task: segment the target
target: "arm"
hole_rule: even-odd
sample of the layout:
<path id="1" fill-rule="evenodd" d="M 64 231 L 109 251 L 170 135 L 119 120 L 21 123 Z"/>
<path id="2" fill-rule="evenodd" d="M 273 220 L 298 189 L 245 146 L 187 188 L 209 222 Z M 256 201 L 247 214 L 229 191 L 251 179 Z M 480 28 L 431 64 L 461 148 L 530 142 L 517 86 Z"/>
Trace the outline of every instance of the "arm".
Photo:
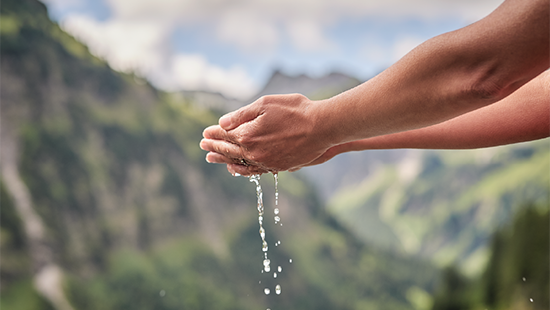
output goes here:
<path id="1" fill-rule="evenodd" d="M 550 71 L 546 71 L 504 99 L 494 104 L 459 116 L 439 124 L 414 130 L 353 141 L 332 147 L 325 153 L 307 166 L 323 163 L 342 152 L 376 149 L 416 148 L 425 149 L 470 149 L 496 146 L 545 138 L 550 136 Z"/>
<path id="2" fill-rule="evenodd" d="M 218 126 L 206 128 L 201 147 L 210 152 L 206 158 L 211 162 L 227 163 L 230 171 L 247 175 L 261 171 L 280 171 L 296 168 L 312 162 L 334 146 L 353 141 L 430 126 L 491 104 L 503 98 L 548 68 L 549 64 L 549 0 L 507 0 L 489 16 L 465 28 L 435 37 L 416 48 L 395 64 L 374 78 L 359 86 L 330 99 L 314 102 L 300 95 L 268 96 L 221 118 Z M 245 158 L 251 165 L 247 167 L 235 164 L 239 158 Z"/>

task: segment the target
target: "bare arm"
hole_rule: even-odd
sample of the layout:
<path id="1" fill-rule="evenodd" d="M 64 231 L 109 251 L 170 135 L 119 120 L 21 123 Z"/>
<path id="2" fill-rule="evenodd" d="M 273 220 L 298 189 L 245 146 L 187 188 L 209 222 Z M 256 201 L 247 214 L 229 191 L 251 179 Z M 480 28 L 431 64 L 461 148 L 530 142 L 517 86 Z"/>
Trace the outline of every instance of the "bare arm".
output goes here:
<path id="1" fill-rule="evenodd" d="M 543 73 L 501 101 L 435 125 L 418 129 L 353 141 L 332 147 L 323 155 L 308 165 L 314 165 L 322 163 L 341 153 L 352 151 L 359 151 L 373 149 L 417 148 L 422 149 L 470 149 L 503 145 L 528 141 L 549 137 L 550 133 L 550 71 Z"/>
<path id="2" fill-rule="evenodd" d="M 499 101 L 549 67 L 549 28 L 550 2 L 546 0 L 507 0 L 491 14 L 478 22 L 459 30 L 441 35 L 425 42 L 378 76 L 353 89 L 327 100 L 314 102 L 300 95 L 267 96 L 220 119 L 220 126 L 211 126 L 205 130 L 201 147 L 210 152 L 207 156 L 208 161 L 228 164 L 228 170 L 242 174 L 293 169 L 311 163 L 332 147 L 353 141 L 431 126 Z M 253 165 L 247 167 L 236 164 L 242 158 Z"/>

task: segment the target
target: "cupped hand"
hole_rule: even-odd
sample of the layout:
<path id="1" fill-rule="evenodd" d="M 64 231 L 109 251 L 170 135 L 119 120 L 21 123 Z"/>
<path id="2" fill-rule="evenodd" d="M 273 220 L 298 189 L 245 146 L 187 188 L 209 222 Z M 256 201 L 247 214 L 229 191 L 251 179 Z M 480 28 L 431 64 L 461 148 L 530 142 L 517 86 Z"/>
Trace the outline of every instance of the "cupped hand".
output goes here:
<path id="1" fill-rule="evenodd" d="M 227 164 L 230 172 L 245 175 L 268 172 L 295 170 L 315 160 L 323 154 L 332 146 L 324 134 L 322 129 L 323 125 L 316 112 L 319 102 L 315 102 L 302 95 L 297 94 L 265 96 L 251 104 L 220 118 L 219 124 L 206 128 L 203 133 L 204 138 L 200 144 L 201 148 L 209 152 L 206 158 L 208 162 Z"/>

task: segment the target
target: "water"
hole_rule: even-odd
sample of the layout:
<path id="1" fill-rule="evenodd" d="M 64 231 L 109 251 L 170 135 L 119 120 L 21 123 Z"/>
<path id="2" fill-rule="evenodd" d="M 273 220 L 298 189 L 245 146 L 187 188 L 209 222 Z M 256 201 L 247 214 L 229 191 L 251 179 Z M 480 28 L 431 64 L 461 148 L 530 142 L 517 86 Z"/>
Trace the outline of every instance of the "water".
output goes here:
<path id="1" fill-rule="evenodd" d="M 278 189 L 278 173 L 273 173 L 274 180 L 275 186 L 275 206 L 276 206 L 275 210 L 275 214 L 278 214 L 279 211 L 277 207 L 278 205 L 278 200 L 279 196 Z"/>
<path id="2" fill-rule="evenodd" d="M 269 273 L 271 270 L 271 261 L 268 257 L 268 244 L 266 240 L 266 231 L 263 226 L 263 222 L 265 211 L 263 201 L 263 192 L 260 183 L 260 175 L 254 175 L 249 177 L 249 181 L 256 185 L 257 206 L 259 229 L 259 233 L 262 243 L 262 252 L 264 253 L 263 266 L 261 273 Z M 279 195 L 278 190 L 278 173 L 273 173 L 275 188 L 275 207 L 273 211 L 274 213 L 274 221 L 276 225 L 282 226 L 278 204 Z M 277 272 L 273 272 L 273 277 L 275 280 L 282 271 L 282 266 L 277 266 Z M 281 295 L 281 285 L 277 284 L 275 287 L 275 292 L 277 295 Z M 271 292 L 270 288 L 264 287 L 264 295 L 270 295 Z M 280 239 L 273 244 L 278 247 L 281 243 Z M 292 263 L 292 259 L 289 259 L 289 263 Z M 259 280 L 259 284 L 263 283 Z"/>
<path id="3" fill-rule="evenodd" d="M 264 205 L 263 204 L 263 192 L 260 183 L 260 175 L 252 175 L 249 179 L 250 182 L 255 183 L 256 187 L 257 202 L 258 220 L 260 228 L 259 229 L 259 233 L 261 237 L 262 243 L 262 250 L 264 253 L 264 262 L 263 260 L 264 269 L 261 271 L 270 272 L 270 261 L 268 258 L 268 245 L 265 239 L 266 235 L 263 226 Z"/>

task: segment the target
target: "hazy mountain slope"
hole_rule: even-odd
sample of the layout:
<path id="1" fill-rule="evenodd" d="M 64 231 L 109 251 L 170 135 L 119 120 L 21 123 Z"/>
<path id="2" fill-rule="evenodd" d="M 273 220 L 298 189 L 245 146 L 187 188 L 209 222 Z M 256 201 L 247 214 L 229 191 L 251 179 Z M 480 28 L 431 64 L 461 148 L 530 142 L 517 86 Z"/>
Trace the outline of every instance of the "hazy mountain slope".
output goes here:
<path id="1" fill-rule="evenodd" d="M 278 264 L 284 269 L 277 278 L 261 273 L 262 255 L 253 185 L 244 178 L 233 178 L 220 166 L 207 164 L 198 146 L 203 128 L 216 122 L 218 116 L 174 95 L 159 92 L 147 84 L 137 83 L 134 76 L 114 72 L 102 61 L 90 55 L 85 47 L 63 32 L 49 20 L 44 5 L 34 0 L 4 0 L 1 7 L 1 117 L 2 147 L 0 271 L 1 276 L 0 307 L 9 309 L 254 309 L 270 307 L 274 309 L 412 309 L 418 294 L 432 289 L 437 271 L 427 263 L 363 245 L 327 215 L 312 187 L 296 174 L 280 174 L 280 206 L 284 227 L 275 227 L 269 215 L 265 222 L 273 270 Z M 264 198 L 268 214 L 273 212 L 273 183 L 264 175 Z M 262 293 L 265 287 L 273 289 L 275 284 L 282 284 L 282 295 Z"/>
<path id="2" fill-rule="evenodd" d="M 266 95 L 279 94 L 300 93 L 307 96 L 312 100 L 323 99 L 327 98 L 356 86 L 360 84 L 360 81 L 354 78 L 341 73 L 333 72 L 323 76 L 314 78 L 304 75 L 289 76 L 279 71 L 275 71 L 261 91 L 253 97 L 251 101 L 255 100 L 260 97 Z"/>
<path id="3" fill-rule="evenodd" d="M 487 241 L 493 231 L 513 216 L 521 205 L 527 202 L 537 202 L 547 206 L 550 190 L 550 158 L 548 140 L 518 145 L 474 151 L 410 151 L 408 156 L 393 163 L 380 164 L 357 185 L 341 189 L 331 199 L 328 209 L 360 238 L 366 241 L 430 258 L 442 265 L 457 261 L 472 273 L 478 272 L 485 258 Z"/>

